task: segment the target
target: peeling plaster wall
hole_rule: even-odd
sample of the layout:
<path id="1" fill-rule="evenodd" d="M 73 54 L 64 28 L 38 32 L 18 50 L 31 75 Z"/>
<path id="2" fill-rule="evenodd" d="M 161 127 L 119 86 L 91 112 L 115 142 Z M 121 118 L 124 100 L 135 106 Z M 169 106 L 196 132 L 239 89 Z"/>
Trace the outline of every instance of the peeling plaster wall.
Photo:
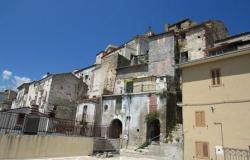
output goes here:
<path id="1" fill-rule="evenodd" d="M 86 95 L 87 87 L 86 85 L 73 75 L 72 74 L 68 75 L 63 75 L 53 76 L 49 99 L 48 100 L 48 105 L 44 112 L 47 112 L 52 109 L 56 106 L 57 106 L 56 115 L 57 118 L 69 119 L 73 119 L 75 118 L 76 104 L 77 106 L 76 101 L 79 97 L 78 96 L 82 95 Z"/>
<path id="2" fill-rule="evenodd" d="M 23 88 L 17 92 L 17 96 L 15 100 L 12 102 L 11 109 L 22 107 L 25 107 L 26 105 L 27 99 L 28 95 L 27 97 L 27 91 L 25 91 L 29 88 L 25 88 L 25 87 Z"/>
<path id="3" fill-rule="evenodd" d="M 102 125 L 110 125 L 113 119 L 118 119 L 122 122 L 123 130 L 122 137 L 126 136 L 124 135 L 129 135 L 129 145 L 139 145 L 143 143 L 146 139 L 147 129 L 147 125 L 145 121 L 145 117 L 149 112 L 149 94 L 137 94 L 139 95 L 127 96 L 122 96 L 122 107 L 119 114 L 115 113 L 116 101 L 117 96 L 105 97 L 103 100 L 103 104 L 102 109 L 103 107 L 102 120 Z M 157 95 L 157 110 L 159 111 L 160 115 L 159 119 L 161 124 L 161 132 L 164 136 L 165 135 L 166 127 L 166 98 L 161 98 Z M 105 112 L 104 108 L 107 104 L 108 108 Z M 126 139 L 123 139 L 123 143 L 126 144 Z"/>
<path id="4" fill-rule="evenodd" d="M 39 107 L 39 112 L 47 114 L 47 113 L 51 112 L 54 108 L 56 105 L 56 118 L 69 119 L 75 119 L 76 101 L 80 96 L 82 96 L 86 95 L 87 89 L 87 85 L 84 83 L 79 79 L 72 74 L 71 73 L 67 73 L 65 74 L 61 74 L 51 75 L 39 81 L 34 82 L 29 85 L 29 89 L 27 94 L 27 98 L 23 97 L 22 99 L 24 102 L 26 98 L 27 99 L 26 104 L 22 106 L 18 106 L 18 107 L 22 107 L 26 106 L 28 107 L 32 107 L 32 105 L 38 105 Z"/>
<path id="5" fill-rule="evenodd" d="M 205 56 L 205 52 L 204 51 L 206 48 L 206 32 L 203 28 L 200 28 L 193 30 L 187 33 L 186 36 L 186 46 L 184 46 L 181 50 L 181 52 L 188 51 L 188 54 L 189 60 L 193 60 L 197 59 L 202 58 Z"/>
<path id="6" fill-rule="evenodd" d="M 88 95 L 90 95 L 93 89 L 93 85 L 94 75 L 93 71 L 95 68 L 95 66 L 89 68 L 76 73 L 75 76 L 79 78 L 82 78 L 83 82 L 87 84 L 88 86 Z"/>
<path id="7" fill-rule="evenodd" d="M 174 60 L 175 50 L 175 40 L 174 35 L 168 35 L 164 36 L 161 36 L 151 40 L 149 43 L 149 75 L 160 76 L 168 75 L 170 76 L 174 76 L 174 69 L 173 65 L 175 64 Z"/>
<path id="8" fill-rule="evenodd" d="M 175 50 L 175 38 L 173 34 L 167 34 L 169 35 L 164 35 L 152 38 L 148 40 L 148 42 L 143 40 L 140 46 L 140 51 L 142 51 L 141 54 L 145 54 L 148 50 L 149 57 L 149 61 L 148 64 L 139 65 L 122 68 L 119 69 L 117 73 L 117 78 L 120 79 L 127 78 L 131 78 L 141 76 L 163 76 L 165 75 L 174 76 L 174 69 L 173 65 L 175 64 L 174 60 Z"/>
<path id="9" fill-rule="evenodd" d="M 188 61 L 202 58 L 206 56 L 205 51 L 206 48 L 211 47 L 213 46 L 215 41 L 218 40 L 225 38 L 229 36 L 227 29 L 223 23 L 224 22 L 216 21 L 209 21 L 204 23 L 200 27 L 194 28 L 190 28 L 192 29 L 183 32 L 179 35 L 185 35 L 185 36 L 184 40 L 182 36 L 180 36 L 178 40 L 180 53 L 187 52 L 188 52 Z"/>
<path id="10" fill-rule="evenodd" d="M 80 103 L 82 104 L 78 104 L 76 114 L 76 120 L 77 122 L 81 122 L 83 120 L 83 116 L 84 106 L 87 106 L 87 109 L 85 113 L 86 113 L 86 122 L 90 123 L 94 123 L 95 121 L 95 110 L 96 104 L 94 103 Z"/>
<path id="11" fill-rule="evenodd" d="M 93 91 L 91 94 L 91 96 L 100 96 L 105 92 L 103 91 L 107 92 L 104 94 L 109 94 L 113 93 L 114 88 L 114 84 L 116 76 L 116 72 L 118 57 L 118 53 L 115 52 L 110 55 L 107 56 L 102 59 L 102 63 L 99 67 L 98 65 L 94 71 L 93 90 Z M 119 52 L 118 50 L 117 52 Z"/>
<path id="12" fill-rule="evenodd" d="M 45 108 L 48 104 L 48 99 L 51 86 L 52 81 L 52 77 L 48 77 L 38 82 L 32 82 L 34 83 L 30 84 L 27 98 L 26 106 L 32 107 L 31 106 L 34 104 L 39 105 L 39 111 L 43 113 L 45 112 Z"/>

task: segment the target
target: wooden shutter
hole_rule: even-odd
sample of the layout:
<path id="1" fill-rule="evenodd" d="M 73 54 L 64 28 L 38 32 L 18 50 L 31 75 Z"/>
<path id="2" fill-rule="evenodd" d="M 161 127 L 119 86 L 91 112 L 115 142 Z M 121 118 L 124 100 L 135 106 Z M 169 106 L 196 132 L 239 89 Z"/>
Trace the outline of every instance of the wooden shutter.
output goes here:
<path id="1" fill-rule="evenodd" d="M 195 122 L 196 126 L 200 127 L 204 127 L 205 125 L 205 112 L 203 111 L 196 111 L 195 114 Z"/>
<path id="2" fill-rule="evenodd" d="M 204 143 L 202 144 L 203 150 L 202 148 L 203 153 L 203 157 L 208 157 L 209 156 L 208 149 L 208 143 Z"/>
<path id="3" fill-rule="evenodd" d="M 196 142 L 195 146 L 196 144 L 196 157 L 202 157 L 202 151 L 203 153 L 202 148 L 201 142 Z"/>
<path id="4" fill-rule="evenodd" d="M 220 79 L 221 75 L 220 69 L 214 69 L 210 71 L 212 72 L 211 73 L 212 85 L 217 85 L 221 84 L 221 77 Z"/>
<path id="5" fill-rule="evenodd" d="M 201 158 L 209 158 L 209 146 L 208 142 L 195 142 L 196 153 L 196 157 Z"/>
<path id="6" fill-rule="evenodd" d="M 211 75 L 212 81 L 212 85 L 215 85 L 216 83 L 215 77 L 216 77 L 214 70 L 211 70 Z"/>
<path id="7" fill-rule="evenodd" d="M 216 80 L 217 84 L 220 84 L 220 69 L 216 69 Z"/>

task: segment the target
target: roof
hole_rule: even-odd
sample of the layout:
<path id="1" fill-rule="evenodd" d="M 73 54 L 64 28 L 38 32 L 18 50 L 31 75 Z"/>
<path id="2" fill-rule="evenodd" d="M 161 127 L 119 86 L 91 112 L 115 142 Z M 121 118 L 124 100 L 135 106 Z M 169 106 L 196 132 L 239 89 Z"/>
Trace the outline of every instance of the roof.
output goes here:
<path id="1" fill-rule="evenodd" d="M 95 64 L 93 65 L 91 65 L 87 67 L 80 69 L 74 72 L 76 74 L 85 70 L 96 66 Z"/>
<path id="2" fill-rule="evenodd" d="M 114 49 L 111 51 L 106 53 L 105 51 L 103 55 L 102 54 L 102 58 L 103 58 L 118 50 L 124 47 L 124 45 L 123 45 L 119 46 L 119 47 Z"/>
<path id="3" fill-rule="evenodd" d="M 223 42 L 224 41 L 236 38 L 247 35 L 249 34 L 250 36 L 250 32 L 242 32 L 244 33 L 240 33 L 226 38 L 219 40 L 218 39 L 215 43 Z"/>
<path id="4" fill-rule="evenodd" d="M 167 27 L 170 27 L 183 23 L 187 21 L 191 21 L 191 22 L 193 21 L 189 18 L 188 18 L 181 20 L 176 22 L 176 23 L 171 24 Z"/>
<path id="5" fill-rule="evenodd" d="M 29 85 L 34 82 L 33 80 L 33 82 L 25 83 L 22 84 L 18 87 L 17 88 L 18 90 L 22 89 L 25 85 Z"/>
<path id="6" fill-rule="evenodd" d="M 37 83 L 49 78 L 53 77 L 54 76 L 60 76 L 67 75 L 71 75 L 75 77 L 75 75 L 74 74 L 70 72 L 65 72 L 67 73 L 62 73 L 50 74 L 47 76 L 39 80 L 31 82 L 30 84 L 35 83 Z M 78 79 L 77 76 L 76 78 Z"/>
<path id="7" fill-rule="evenodd" d="M 248 48 L 246 48 L 234 51 L 228 52 L 224 54 L 220 54 L 213 56 L 206 57 L 199 59 L 190 61 L 177 65 L 177 67 L 182 68 L 190 67 L 193 66 L 206 63 L 212 62 L 220 60 L 229 58 L 243 55 L 250 54 L 250 47 Z"/>
<path id="8" fill-rule="evenodd" d="M 164 32 L 150 36 L 149 38 L 152 39 L 150 38 L 155 38 L 169 34 L 174 34 L 174 31 L 166 31 L 168 32 Z"/>

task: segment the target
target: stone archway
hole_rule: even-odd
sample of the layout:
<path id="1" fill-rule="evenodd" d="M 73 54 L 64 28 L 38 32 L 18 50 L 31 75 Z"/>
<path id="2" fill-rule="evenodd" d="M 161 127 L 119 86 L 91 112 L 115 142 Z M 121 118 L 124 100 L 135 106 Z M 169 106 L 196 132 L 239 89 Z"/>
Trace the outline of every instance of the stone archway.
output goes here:
<path id="1" fill-rule="evenodd" d="M 147 139 L 149 139 L 153 141 L 159 141 L 160 139 L 160 135 L 159 137 L 160 133 L 160 121 L 157 119 L 156 119 L 152 120 L 153 121 L 147 123 Z"/>
<path id="2" fill-rule="evenodd" d="M 119 119 L 116 119 L 112 120 L 112 121 L 109 128 L 109 138 L 120 138 L 120 136 L 122 133 L 122 123 Z"/>

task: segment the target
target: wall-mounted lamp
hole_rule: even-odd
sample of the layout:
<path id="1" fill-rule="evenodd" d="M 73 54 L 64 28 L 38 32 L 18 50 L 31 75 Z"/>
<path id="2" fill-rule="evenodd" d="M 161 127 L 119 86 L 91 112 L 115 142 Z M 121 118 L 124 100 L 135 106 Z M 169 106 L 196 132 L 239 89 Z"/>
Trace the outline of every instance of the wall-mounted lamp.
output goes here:
<path id="1" fill-rule="evenodd" d="M 210 108 L 212 112 L 213 114 L 215 110 L 215 109 L 212 105 Z"/>

